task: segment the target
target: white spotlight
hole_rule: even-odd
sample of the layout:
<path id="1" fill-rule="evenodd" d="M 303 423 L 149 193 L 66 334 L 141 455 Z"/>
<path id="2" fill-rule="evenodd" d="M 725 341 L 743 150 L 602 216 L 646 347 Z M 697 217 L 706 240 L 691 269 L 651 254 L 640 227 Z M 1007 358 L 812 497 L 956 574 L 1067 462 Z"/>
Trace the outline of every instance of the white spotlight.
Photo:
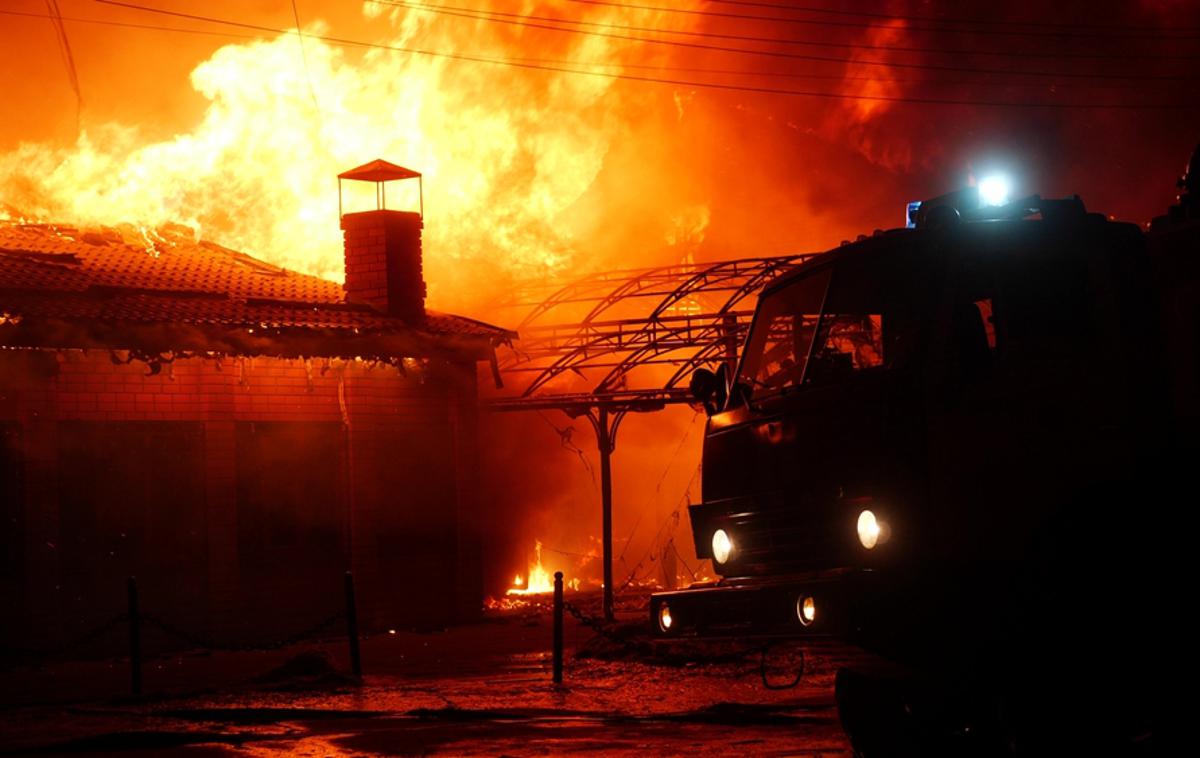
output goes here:
<path id="1" fill-rule="evenodd" d="M 1008 177 L 1002 174 L 995 174 L 984 177 L 978 184 L 978 190 L 981 204 L 989 206 L 998 206 L 1005 205 L 1008 201 L 1011 187 Z"/>

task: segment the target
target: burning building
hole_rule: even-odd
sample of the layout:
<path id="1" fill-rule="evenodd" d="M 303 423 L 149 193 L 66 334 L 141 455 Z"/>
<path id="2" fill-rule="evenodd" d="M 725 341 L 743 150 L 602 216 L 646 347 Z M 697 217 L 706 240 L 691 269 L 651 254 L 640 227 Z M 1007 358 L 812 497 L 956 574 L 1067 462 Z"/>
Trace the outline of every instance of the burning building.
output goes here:
<path id="1" fill-rule="evenodd" d="M 425 310 L 421 263 L 422 215 L 383 209 L 344 214 L 346 285 L 279 268 L 242 253 L 196 239 L 190 228 L 76 227 L 6 222 L 0 224 L 0 480 L 5 617 L 28 621 L 4 625 L 4 634 L 48 640 L 86 630 L 123 609 L 125 577 L 138 576 L 145 613 L 200 631 L 234 638 L 299 629 L 340 609 L 343 571 L 355 571 L 361 616 L 366 625 L 437 625 L 478 611 L 482 592 L 472 515 L 477 499 L 476 365 L 511 333 L 479 321 Z M 373 181 L 399 177 L 400 168 L 378 161 L 342 176 Z"/>

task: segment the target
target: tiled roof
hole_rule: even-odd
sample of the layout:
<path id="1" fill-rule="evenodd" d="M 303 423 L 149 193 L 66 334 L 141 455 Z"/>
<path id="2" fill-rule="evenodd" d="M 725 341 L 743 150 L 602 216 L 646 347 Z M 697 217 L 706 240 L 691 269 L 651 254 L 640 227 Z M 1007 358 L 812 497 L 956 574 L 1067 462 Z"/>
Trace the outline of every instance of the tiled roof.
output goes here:
<path id="1" fill-rule="evenodd" d="M 0 317 L 22 319 L 141 324 L 162 324 L 243 329 L 306 330 L 376 336 L 419 332 L 423 337 L 492 341 L 510 336 L 506 330 L 459 316 L 429 312 L 425 324 L 418 330 L 365 304 L 346 303 L 341 284 L 288 270 L 209 242 L 192 240 L 191 230 L 179 226 L 144 233 L 131 227 L 85 230 L 59 226 L 0 223 Z"/>

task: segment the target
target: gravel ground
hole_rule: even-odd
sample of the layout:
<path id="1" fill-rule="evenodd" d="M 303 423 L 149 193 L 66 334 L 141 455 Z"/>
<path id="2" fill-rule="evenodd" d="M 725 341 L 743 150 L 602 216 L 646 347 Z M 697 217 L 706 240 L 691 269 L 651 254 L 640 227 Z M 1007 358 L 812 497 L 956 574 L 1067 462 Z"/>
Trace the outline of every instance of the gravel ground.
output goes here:
<path id="1" fill-rule="evenodd" d="M 557 755 L 565 754 L 646 755 L 850 755 L 833 703 L 832 682 L 837 664 L 851 653 L 827 643 L 803 648 L 805 676 L 794 689 L 765 689 L 760 648 L 747 644 L 678 643 L 653 649 L 616 644 L 567 618 L 568 655 L 564 685 L 550 682 L 549 614 L 527 610 L 440 632 L 383 634 L 363 641 L 364 682 L 349 678 L 344 638 L 267 653 L 207 654 L 191 652 L 156 658 L 145 666 L 145 696 L 135 699 L 120 693 L 129 686 L 127 661 L 62 664 L 1 672 L 0 753 L 45 755 L 90 753 L 160 755 Z M 766 674 L 770 683 L 788 683 L 800 664 L 801 648 L 779 645 L 767 655 Z M 629 611 L 622 632 L 636 629 L 641 616 Z"/>

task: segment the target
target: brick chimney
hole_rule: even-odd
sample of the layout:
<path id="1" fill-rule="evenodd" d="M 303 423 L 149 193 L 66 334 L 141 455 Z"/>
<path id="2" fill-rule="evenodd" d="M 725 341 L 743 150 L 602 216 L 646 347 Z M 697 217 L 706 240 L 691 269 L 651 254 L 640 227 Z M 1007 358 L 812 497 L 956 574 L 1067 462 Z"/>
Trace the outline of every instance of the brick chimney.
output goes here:
<path id="1" fill-rule="evenodd" d="M 365 303 L 411 324 L 419 324 L 424 320 L 426 288 L 422 268 L 422 244 L 423 214 L 419 212 L 389 210 L 385 208 L 386 196 L 384 182 L 402 179 L 421 178 L 420 173 L 380 160 L 376 160 L 339 175 L 339 208 L 341 212 L 341 180 L 367 181 L 376 183 L 376 209 L 361 212 L 341 213 L 341 227 L 344 233 L 345 277 L 344 289 L 348 301 Z"/>

